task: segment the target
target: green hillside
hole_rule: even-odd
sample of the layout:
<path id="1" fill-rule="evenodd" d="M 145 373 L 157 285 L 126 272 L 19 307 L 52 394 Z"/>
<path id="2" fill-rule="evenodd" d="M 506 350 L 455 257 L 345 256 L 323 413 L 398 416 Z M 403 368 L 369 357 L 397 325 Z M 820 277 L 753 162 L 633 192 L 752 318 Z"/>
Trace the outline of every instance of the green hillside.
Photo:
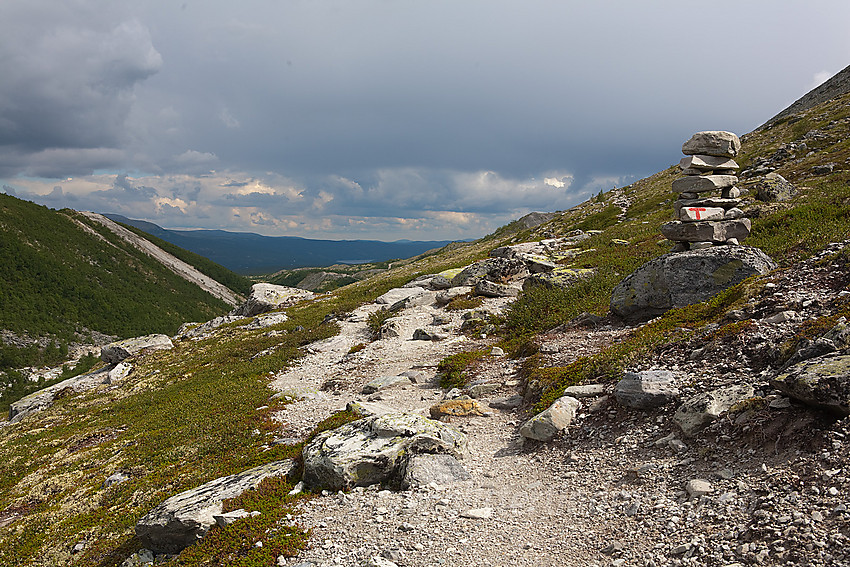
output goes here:
<path id="1" fill-rule="evenodd" d="M 184 321 L 205 320 L 227 311 L 227 305 L 167 269 L 153 259 L 126 243 L 103 227 L 72 210 L 55 211 L 8 195 L 0 194 L 0 312 L 0 328 L 31 337 L 53 337 L 61 341 L 84 339 L 90 331 L 125 337 L 157 332 L 173 334 Z"/>

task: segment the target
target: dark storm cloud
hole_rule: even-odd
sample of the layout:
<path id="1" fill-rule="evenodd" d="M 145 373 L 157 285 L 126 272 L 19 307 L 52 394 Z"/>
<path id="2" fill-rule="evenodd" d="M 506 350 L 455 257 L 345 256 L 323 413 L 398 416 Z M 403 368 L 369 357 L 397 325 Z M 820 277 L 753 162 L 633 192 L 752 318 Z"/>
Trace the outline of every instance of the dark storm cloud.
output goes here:
<path id="1" fill-rule="evenodd" d="M 680 144 L 695 131 L 714 128 L 746 133 L 813 87 L 813 77 L 838 71 L 848 64 L 850 3 L 825 0 L 816 11 L 803 3 L 769 1 L 696 3 L 659 1 L 604 3 L 551 0 L 485 0 L 409 2 L 315 0 L 310 2 L 258 0 L 247 3 L 104 0 L 3 0 L 0 13 L 0 180 L 26 193 L 48 197 L 56 180 L 20 185 L 15 176 L 62 179 L 63 199 L 74 193 L 92 209 L 120 211 L 158 222 L 179 218 L 186 225 L 283 231 L 316 227 L 336 236 L 372 228 L 374 237 L 401 238 L 413 230 L 449 235 L 462 221 L 467 231 L 493 229 L 492 223 L 532 210 L 564 209 L 592 194 L 677 163 Z M 781 32 L 792 27 L 794 42 Z M 117 183 L 115 173 L 130 173 Z"/>

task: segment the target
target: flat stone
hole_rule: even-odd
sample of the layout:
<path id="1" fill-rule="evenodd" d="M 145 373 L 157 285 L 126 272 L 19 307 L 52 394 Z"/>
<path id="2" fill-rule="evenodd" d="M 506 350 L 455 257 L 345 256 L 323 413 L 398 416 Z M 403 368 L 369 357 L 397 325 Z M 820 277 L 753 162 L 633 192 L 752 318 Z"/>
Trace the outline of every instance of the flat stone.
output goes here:
<path id="1" fill-rule="evenodd" d="M 679 220 L 686 222 L 701 221 L 709 221 L 724 220 L 726 212 L 725 209 L 717 207 L 687 206 L 679 208 Z"/>
<path id="2" fill-rule="evenodd" d="M 580 405 L 578 400 L 569 396 L 564 396 L 555 401 L 550 407 L 528 420 L 520 429 L 520 434 L 526 438 L 541 441 L 549 441 L 570 424 L 574 418 Z"/>
<path id="3" fill-rule="evenodd" d="M 460 514 L 461 517 L 471 519 L 489 519 L 493 513 L 493 509 L 489 507 L 484 508 L 470 509 L 465 511 Z"/>
<path id="4" fill-rule="evenodd" d="M 430 415 L 432 419 L 438 419 L 442 417 L 463 417 L 484 416 L 488 415 L 477 400 L 469 399 L 454 399 L 443 401 L 432 406 L 429 411 Z"/>
<path id="5" fill-rule="evenodd" d="M 685 401 L 676 411 L 673 418 L 686 436 L 693 436 L 724 412 L 729 410 L 736 403 L 754 397 L 754 388 L 748 384 L 736 384 L 694 396 Z"/>
<path id="6" fill-rule="evenodd" d="M 488 280 L 480 280 L 475 286 L 474 290 L 476 295 L 493 298 L 516 297 L 519 295 L 520 289 L 517 287 L 492 282 Z"/>
<path id="7" fill-rule="evenodd" d="M 443 305 L 447 304 L 456 298 L 470 293 L 473 291 L 473 287 L 469 286 L 457 286 L 437 293 L 435 300 L 437 304 Z"/>
<path id="8" fill-rule="evenodd" d="M 654 409 L 675 401 L 680 392 L 674 385 L 674 376 L 672 372 L 663 370 L 655 371 L 627 372 L 614 389 L 614 395 L 619 403 L 628 407 L 645 410 Z"/>
<path id="9" fill-rule="evenodd" d="M 500 384 L 490 383 L 485 384 L 479 384 L 468 387 L 467 391 L 472 398 L 480 398 L 492 393 L 496 391 L 500 388 Z"/>
<path id="10" fill-rule="evenodd" d="M 240 495 L 247 490 L 256 487 L 264 478 L 287 476 L 295 469 L 295 461 L 285 460 L 254 468 L 241 473 L 220 478 L 174 496 L 166 500 L 138 521 L 135 527 L 135 533 L 144 547 L 158 553 L 176 554 L 205 536 L 215 522 L 214 516 L 221 514 L 223 501 Z"/>
<path id="11" fill-rule="evenodd" d="M 588 384 L 586 385 L 580 385 L 570 386 L 565 389 L 565 394 L 575 398 L 592 397 L 596 397 L 604 394 L 604 384 Z"/>
<path id="12" fill-rule="evenodd" d="M 739 169 L 739 165 L 732 159 L 726 157 L 705 155 L 691 155 L 681 159 L 679 165 L 682 170 L 692 169 L 700 171 L 711 171 L 720 169 L 731 170 Z"/>
<path id="13" fill-rule="evenodd" d="M 405 385 L 410 385 L 411 383 L 410 379 L 405 376 L 383 376 L 375 379 L 364 385 L 361 391 L 362 394 L 370 394 L 396 386 Z"/>
<path id="14" fill-rule="evenodd" d="M 379 296 L 375 301 L 377 304 L 384 305 L 393 305 L 400 301 L 401 301 L 425 294 L 426 290 L 421 287 L 404 287 L 400 288 L 394 288 Z"/>
<path id="15" fill-rule="evenodd" d="M 682 151 L 685 155 L 701 155 L 733 158 L 737 156 L 741 148 L 741 142 L 737 135 L 733 133 L 725 131 L 704 131 L 695 133 L 692 137 L 683 144 Z"/>
<path id="16" fill-rule="evenodd" d="M 501 399 L 494 400 L 489 403 L 489 407 L 505 411 L 509 411 L 517 408 L 522 405 L 524 400 L 522 396 L 518 395 L 515 395 L 510 397 Z"/>
<path id="17" fill-rule="evenodd" d="M 110 364 L 116 364 L 133 355 L 147 349 L 156 350 L 167 350 L 173 348 L 173 344 L 168 336 L 161 334 L 150 335 L 126 339 L 108 344 L 101 348 L 101 360 Z"/>
<path id="18" fill-rule="evenodd" d="M 722 243 L 731 238 L 736 238 L 740 241 L 748 237 L 751 229 L 751 221 L 745 218 L 735 220 L 686 222 L 674 221 L 666 223 L 661 226 L 661 233 L 671 241 L 702 242 L 706 241 Z"/>
<path id="19" fill-rule="evenodd" d="M 677 193 L 702 193 L 712 191 L 718 191 L 728 187 L 733 187 L 738 180 L 737 176 L 725 175 L 705 175 L 701 176 L 687 176 L 676 179 L 672 183 L 672 190 Z"/>
<path id="20" fill-rule="evenodd" d="M 577 283 L 592 276 L 596 272 L 595 268 L 572 268 L 560 265 L 551 272 L 533 274 L 524 281 L 522 286 L 523 290 L 527 290 L 535 286 L 542 286 L 551 289 L 561 288 L 564 289 L 572 287 Z"/>
<path id="21" fill-rule="evenodd" d="M 525 263 L 520 260 L 513 258 L 489 258 L 475 263 L 465 268 L 457 275 L 452 280 L 452 286 L 474 286 L 480 281 L 484 279 L 494 282 L 504 282 L 525 277 L 528 273 Z"/>
<path id="22" fill-rule="evenodd" d="M 712 493 L 714 489 L 709 481 L 701 479 L 693 479 L 686 484 L 685 489 L 689 496 L 693 498 L 697 498 Z"/>

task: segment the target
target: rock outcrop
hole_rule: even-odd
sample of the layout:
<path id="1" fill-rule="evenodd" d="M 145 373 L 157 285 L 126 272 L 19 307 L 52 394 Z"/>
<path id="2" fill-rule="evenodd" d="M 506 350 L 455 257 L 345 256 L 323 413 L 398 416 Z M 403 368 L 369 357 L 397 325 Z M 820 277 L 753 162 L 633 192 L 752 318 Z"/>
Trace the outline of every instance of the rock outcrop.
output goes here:
<path id="1" fill-rule="evenodd" d="M 143 350 L 167 350 L 173 348 L 173 344 L 168 336 L 160 334 L 154 334 L 146 336 L 131 338 L 111 343 L 101 348 L 101 360 L 109 364 L 116 364 L 131 356 L 136 354 Z"/>
<path id="2" fill-rule="evenodd" d="M 850 355 L 843 354 L 810 359 L 792 366 L 785 372 L 770 381 L 773 386 L 790 397 L 812 406 L 827 410 L 837 415 L 846 416 L 850 415 Z"/>
<path id="3" fill-rule="evenodd" d="M 253 284 L 251 293 L 246 302 L 232 311 L 228 315 L 242 317 L 250 317 L 291 305 L 302 300 L 314 297 L 312 292 L 301 289 L 265 283 Z"/>
<path id="4" fill-rule="evenodd" d="M 261 466 L 236 474 L 216 479 L 198 487 L 173 496 L 165 501 L 139 520 L 135 527 L 135 532 L 144 547 L 158 553 L 176 554 L 205 536 L 210 528 L 216 523 L 215 516 L 222 514 L 222 504 L 224 500 L 238 496 L 247 490 L 255 487 L 266 478 L 287 476 L 295 469 L 295 463 L 291 460 L 284 460 Z"/>
<path id="5" fill-rule="evenodd" d="M 392 413 L 366 418 L 344 425 L 334 430 L 321 433 L 304 448 L 304 482 L 308 487 L 334 490 L 385 483 L 400 483 L 404 477 L 407 462 L 412 455 L 430 453 L 448 454 L 459 458 L 466 447 L 466 436 L 453 426 L 413 414 Z"/>

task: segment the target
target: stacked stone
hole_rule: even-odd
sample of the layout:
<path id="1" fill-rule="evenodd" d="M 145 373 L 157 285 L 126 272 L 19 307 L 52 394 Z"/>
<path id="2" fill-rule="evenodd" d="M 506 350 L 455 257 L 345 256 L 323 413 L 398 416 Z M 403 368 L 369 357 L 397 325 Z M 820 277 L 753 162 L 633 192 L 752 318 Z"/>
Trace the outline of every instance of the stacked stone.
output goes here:
<path id="1" fill-rule="evenodd" d="M 739 179 L 734 175 L 739 166 L 734 160 L 740 150 L 741 144 L 739 138 L 733 133 L 721 131 L 706 131 L 694 134 L 682 147 L 682 152 L 687 156 L 680 161 L 680 166 L 685 176 L 672 182 L 672 190 L 679 195 L 674 207 L 676 220 L 662 225 L 661 230 L 665 237 L 677 243 L 673 251 L 700 249 L 721 245 L 737 245 L 750 234 L 751 222 L 738 207 L 740 191 L 735 185 Z"/>

